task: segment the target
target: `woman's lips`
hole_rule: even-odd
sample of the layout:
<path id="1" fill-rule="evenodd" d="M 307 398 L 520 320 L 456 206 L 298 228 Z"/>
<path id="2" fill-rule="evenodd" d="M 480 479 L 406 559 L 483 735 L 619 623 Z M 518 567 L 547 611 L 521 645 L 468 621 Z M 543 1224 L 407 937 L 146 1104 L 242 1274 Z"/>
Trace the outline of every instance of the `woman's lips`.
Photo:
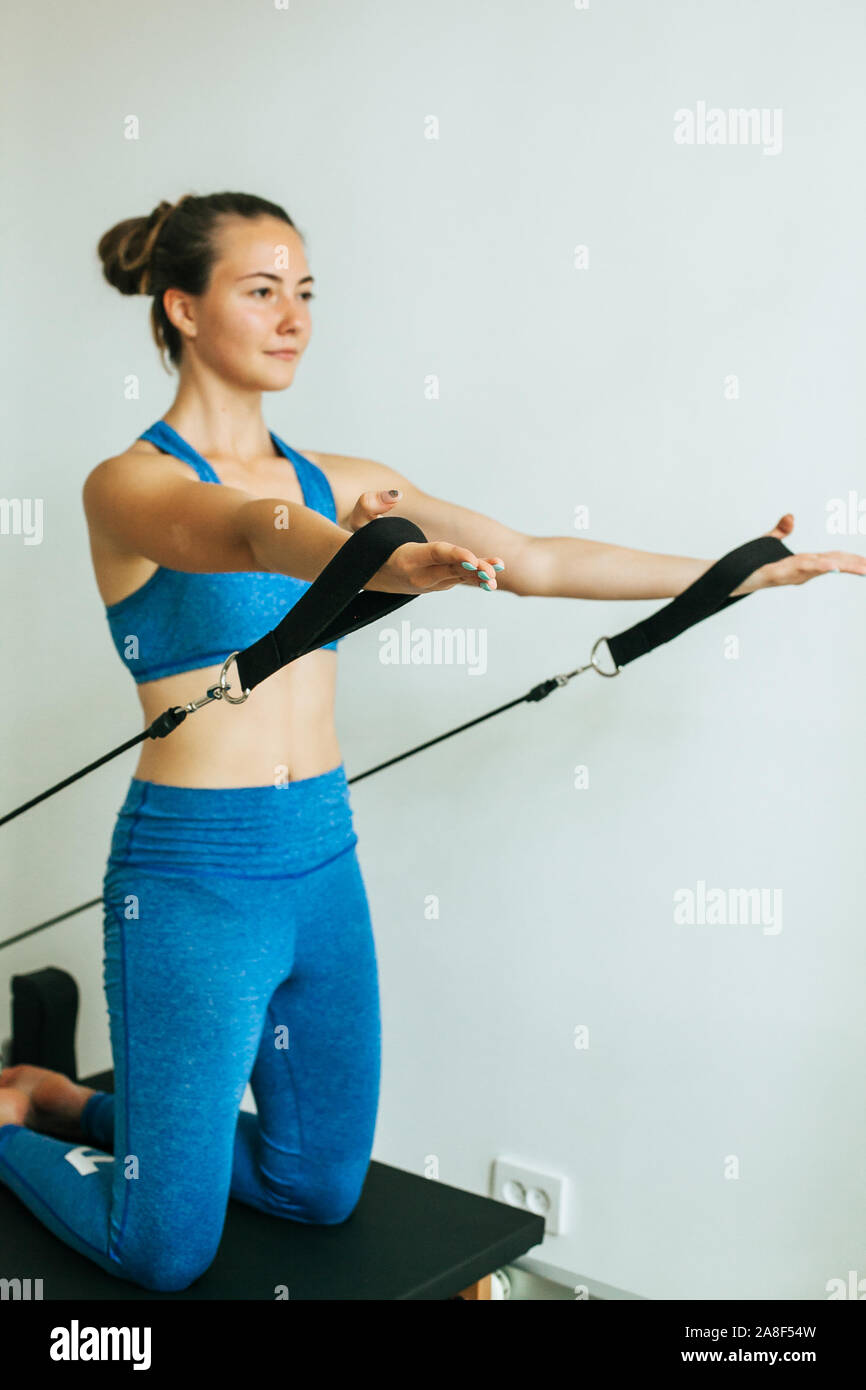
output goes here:
<path id="1" fill-rule="evenodd" d="M 267 355 L 272 355 L 287 360 L 295 357 L 298 355 L 297 350 L 283 350 L 275 352 L 268 352 Z"/>

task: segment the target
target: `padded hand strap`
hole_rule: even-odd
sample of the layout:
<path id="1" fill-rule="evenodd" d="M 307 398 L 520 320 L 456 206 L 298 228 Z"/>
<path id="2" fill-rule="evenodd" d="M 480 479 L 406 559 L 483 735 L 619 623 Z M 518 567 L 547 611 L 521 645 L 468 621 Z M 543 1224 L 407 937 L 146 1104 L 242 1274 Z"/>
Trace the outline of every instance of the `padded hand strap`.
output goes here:
<path id="1" fill-rule="evenodd" d="M 647 618 L 606 641 L 616 666 L 620 668 L 680 634 L 686 629 L 747 596 L 728 597 L 732 591 L 763 565 L 794 554 L 778 537 L 762 536 L 743 544 L 723 556 L 692 584 L 668 604 Z"/>
<path id="2" fill-rule="evenodd" d="M 362 586 L 374 576 L 398 547 L 408 542 L 426 543 L 426 536 L 412 521 L 400 517 L 380 517 L 355 531 L 278 625 L 239 654 L 235 660 L 242 690 L 249 690 L 290 662 L 309 652 L 378 620 L 418 596 L 365 591 Z"/>

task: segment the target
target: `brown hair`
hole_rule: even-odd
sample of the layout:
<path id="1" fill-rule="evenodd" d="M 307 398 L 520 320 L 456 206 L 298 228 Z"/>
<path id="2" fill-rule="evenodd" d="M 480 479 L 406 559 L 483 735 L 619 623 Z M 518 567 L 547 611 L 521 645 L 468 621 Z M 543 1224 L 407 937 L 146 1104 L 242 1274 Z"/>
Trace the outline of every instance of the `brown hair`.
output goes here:
<path id="1" fill-rule="evenodd" d="M 125 219 L 104 233 L 96 247 L 106 281 L 125 295 L 145 294 L 152 295 L 151 330 L 164 367 L 166 350 L 175 367 L 181 362 L 182 336 L 165 313 L 162 294 L 171 287 L 196 296 L 205 293 L 217 255 L 216 236 L 222 218 L 236 216 L 252 219 L 266 215 L 278 218 L 297 231 L 297 227 L 282 207 L 251 194 L 227 192 L 202 196 L 186 193 L 174 205 L 162 200 L 148 216 Z"/>

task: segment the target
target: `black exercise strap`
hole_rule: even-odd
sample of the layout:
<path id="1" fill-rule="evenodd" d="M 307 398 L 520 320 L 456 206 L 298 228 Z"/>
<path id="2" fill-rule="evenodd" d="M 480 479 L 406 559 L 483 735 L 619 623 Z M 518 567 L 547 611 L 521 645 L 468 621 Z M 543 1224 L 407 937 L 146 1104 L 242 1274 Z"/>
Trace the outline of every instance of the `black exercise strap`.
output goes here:
<path id="1" fill-rule="evenodd" d="M 375 518 L 353 534 L 277 626 L 236 656 L 238 678 L 245 695 L 282 667 L 318 648 L 364 627 L 414 599 L 417 595 L 397 595 L 359 590 L 387 561 L 395 549 L 407 542 L 427 542 L 423 532 L 411 521 L 398 517 Z"/>
<path id="2" fill-rule="evenodd" d="M 606 640 L 612 657 L 618 669 L 675 637 L 696 623 L 739 601 L 748 595 L 728 597 L 754 570 L 794 553 L 780 540 L 771 536 L 761 536 L 738 547 L 722 557 L 678 596 L 654 614 L 614 637 Z"/>
<path id="3" fill-rule="evenodd" d="M 140 734 L 0 819 L 0 826 L 147 737 L 165 737 L 190 713 L 216 698 L 240 704 L 260 682 L 300 656 L 362 628 L 417 597 L 357 590 L 377 572 L 398 546 L 410 541 L 426 541 L 419 528 L 403 517 L 381 517 L 356 530 L 280 623 L 244 651 L 231 654 L 224 664 L 219 682 L 200 700 L 169 709 Z M 728 552 L 663 608 L 614 637 L 601 637 L 594 643 L 589 663 L 540 683 L 523 695 L 350 778 L 349 785 L 524 702 L 537 702 L 590 668 L 607 677 L 616 676 L 627 664 L 747 595 L 729 596 L 757 569 L 794 553 L 777 538 L 763 535 Z M 102 901 L 97 898 L 0 943 L 0 949 Z M 225 674 L 232 661 L 236 661 L 242 695 L 230 695 Z M 606 642 L 616 669 L 604 671 L 595 659 L 600 643 Z"/>

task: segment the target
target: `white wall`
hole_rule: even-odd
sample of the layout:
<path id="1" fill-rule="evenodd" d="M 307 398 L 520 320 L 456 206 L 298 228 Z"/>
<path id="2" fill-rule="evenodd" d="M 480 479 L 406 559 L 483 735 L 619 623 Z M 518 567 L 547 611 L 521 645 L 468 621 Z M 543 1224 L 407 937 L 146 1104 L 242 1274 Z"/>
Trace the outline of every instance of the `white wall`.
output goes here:
<path id="1" fill-rule="evenodd" d="M 828 502 L 862 490 L 864 12 L 849 0 L 796 8 L 782 0 L 711 3 L 418 3 L 291 0 L 289 8 L 154 1 L 130 19 L 110 2 L 17 9 L 6 25 L 2 496 L 44 498 L 43 543 L 2 536 L 3 802 L 13 806 L 140 728 L 134 687 L 112 650 L 90 565 L 79 492 L 84 475 L 164 413 L 174 395 L 148 334 L 148 301 L 124 299 L 102 282 L 94 247 L 105 228 L 168 197 L 240 188 L 281 202 L 305 232 L 317 285 L 313 342 L 290 394 L 265 400 L 267 423 L 298 447 L 380 458 L 432 492 L 533 534 L 583 537 L 710 560 L 795 512 L 794 549 L 866 551 L 863 535 L 827 535 Z M 864 583 L 844 575 L 753 597 L 606 682 L 589 673 L 539 706 L 525 705 L 359 784 L 352 796 L 379 947 L 385 1043 L 376 1158 L 420 1173 L 435 1154 L 441 1181 L 483 1193 L 496 1155 L 567 1176 L 573 1197 L 566 1231 L 532 1253 L 548 1272 L 652 1298 L 825 1298 L 828 1279 L 863 1269 L 863 783 Z M 412 625 L 483 628 L 488 669 L 380 664 L 374 630 L 344 644 L 338 721 L 349 776 L 584 662 L 595 636 L 625 628 L 660 603 L 547 601 L 456 590 L 411 605 Z M 131 753 L 3 830 L 5 937 L 98 893 L 114 816 L 134 765 Z M 82 1075 L 110 1065 L 96 910 L 3 952 L 0 1027 L 8 1033 L 7 976 L 53 963 L 74 972 L 83 992 L 78 1051 Z M 674 924 L 673 894 L 702 880 L 712 887 L 782 889 L 783 927 Z M 674 112 L 699 105 L 782 110 L 781 149 L 674 143 Z M 591 529 L 574 531 L 574 507 L 589 505 Z M 126 375 L 139 375 L 141 399 L 124 399 Z M 128 115 L 140 118 L 140 139 L 123 138 Z M 575 246 L 588 246 L 589 268 L 575 269 Z M 574 788 L 576 766 L 588 766 L 589 789 Z"/>

